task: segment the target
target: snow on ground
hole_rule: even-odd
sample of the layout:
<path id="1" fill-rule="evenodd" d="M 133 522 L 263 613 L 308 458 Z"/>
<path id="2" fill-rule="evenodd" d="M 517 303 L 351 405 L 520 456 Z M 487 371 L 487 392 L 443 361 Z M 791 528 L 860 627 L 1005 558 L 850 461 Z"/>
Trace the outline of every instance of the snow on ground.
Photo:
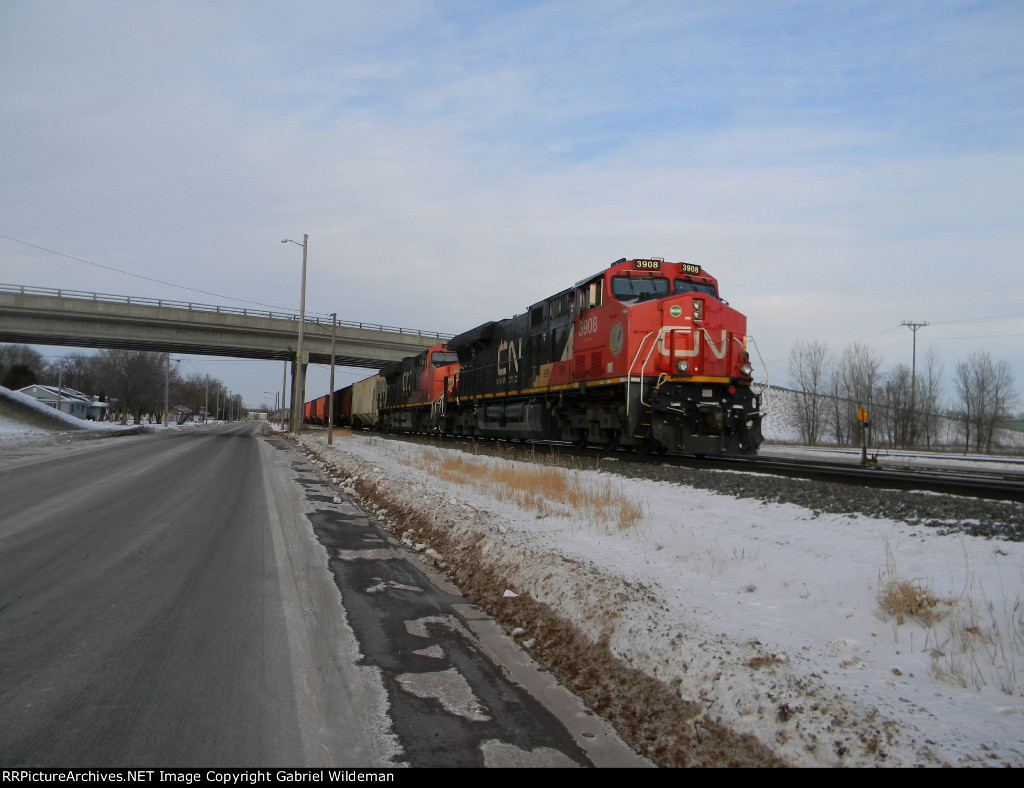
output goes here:
<path id="1" fill-rule="evenodd" d="M 950 535 L 897 521 L 818 513 L 799 506 L 733 498 L 683 485 L 618 477 L 607 468 L 560 471 L 585 488 L 584 497 L 604 495 L 642 510 L 639 517 L 613 505 L 588 516 L 533 492 L 516 501 L 511 491 L 525 463 L 339 431 L 332 449 L 315 433 L 299 439 L 345 489 L 398 533 L 417 514 L 441 525 L 403 534 L 403 540 L 423 555 L 429 551 L 459 584 L 460 554 L 470 550 L 503 580 L 487 591 L 492 605 L 508 591 L 544 603 L 625 663 L 657 678 L 700 711 L 692 720 L 678 720 L 680 736 L 700 737 L 700 720 L 755 738 L 786 762 L 797 766 L 1024 765 L 1024 544 Z M 892 580 L 935 598 L 932 625 L 908 616 L 901 625 L 881 609 L 878 598 Z M 517 634 L 528 651 L 543 635 L 525 623 Z"/>

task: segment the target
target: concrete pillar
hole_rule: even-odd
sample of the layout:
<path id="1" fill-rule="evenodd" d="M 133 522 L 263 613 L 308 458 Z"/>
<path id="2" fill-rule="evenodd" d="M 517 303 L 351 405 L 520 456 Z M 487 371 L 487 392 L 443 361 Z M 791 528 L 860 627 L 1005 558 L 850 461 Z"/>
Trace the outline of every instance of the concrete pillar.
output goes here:
<path id="1" fill-rule="evenodd" d="M 294 360 L 291 364 L 292 386 L 292 407 L 291 412 L 292 418 L 290 431 L 298 433 L 302 427 L 305 398 L 305 381 L 309 360 L 309 352 L 303 352 L 303 363 L 299 367 Z"/>

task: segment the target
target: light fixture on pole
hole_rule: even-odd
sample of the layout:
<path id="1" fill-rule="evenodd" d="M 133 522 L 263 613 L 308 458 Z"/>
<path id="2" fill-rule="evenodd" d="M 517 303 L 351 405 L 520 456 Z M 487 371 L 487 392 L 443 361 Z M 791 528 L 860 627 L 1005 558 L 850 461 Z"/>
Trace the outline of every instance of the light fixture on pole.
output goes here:
<path id="1" fill-rule="evenodd" d="M 303 256 L 300 307 L 295 371 L 293 378 L 292 411 L 291 416 L 291 431 L 297 433 L 301 430 L 302 416 L 302 405 L 301 401 L 304 396 L 304 377 L 302 353 L 305 303 L 308 241 L 308 234 L 304 234 L 302 245 L 291 239 L 282 239 L 281 243 L 292 243 L 303 246 Z"/>

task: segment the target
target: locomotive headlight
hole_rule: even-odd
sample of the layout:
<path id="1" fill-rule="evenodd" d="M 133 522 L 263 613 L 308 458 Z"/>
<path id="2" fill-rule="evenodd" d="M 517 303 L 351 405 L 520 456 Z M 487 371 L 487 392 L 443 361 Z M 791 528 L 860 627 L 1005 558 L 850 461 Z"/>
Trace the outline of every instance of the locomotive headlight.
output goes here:
<path id="1" fill-rule="evenodd" d="M 676 367 L 679 372 L 684 373 L 689 372 L 689 362 L 685 360 L 681 360 L 677 362 Z"/>
<path id="2" fill-rule="evenodd" d="M 742 363 L 739 368 L 740 372 L 745 376 L 751 376 L 753 369 L 752 365 L 748 363 Z"/>
<path id="3" fill-rule="evenodd" d="M 693 319 L 699 321 L 703 319 L 704 303 L 702 299 L 694 299 L 692 303 L 692 311 Z"/>

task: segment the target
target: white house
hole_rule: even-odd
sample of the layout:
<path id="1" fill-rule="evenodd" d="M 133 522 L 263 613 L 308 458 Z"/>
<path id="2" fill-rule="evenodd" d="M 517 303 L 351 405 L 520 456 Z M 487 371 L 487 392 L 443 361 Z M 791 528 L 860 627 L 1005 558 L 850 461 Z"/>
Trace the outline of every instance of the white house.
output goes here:
<path id="1" fill-rule="evenodd" d="M 19 392 L 31 397 L 48 406 L 83 420 L 90 419 L 100 420 L 104 417 L 106 410 L 106 403 L 100 403 L 96 397 L 91 397 L 72 389 L 35 384 L 21 388 Z"/>

